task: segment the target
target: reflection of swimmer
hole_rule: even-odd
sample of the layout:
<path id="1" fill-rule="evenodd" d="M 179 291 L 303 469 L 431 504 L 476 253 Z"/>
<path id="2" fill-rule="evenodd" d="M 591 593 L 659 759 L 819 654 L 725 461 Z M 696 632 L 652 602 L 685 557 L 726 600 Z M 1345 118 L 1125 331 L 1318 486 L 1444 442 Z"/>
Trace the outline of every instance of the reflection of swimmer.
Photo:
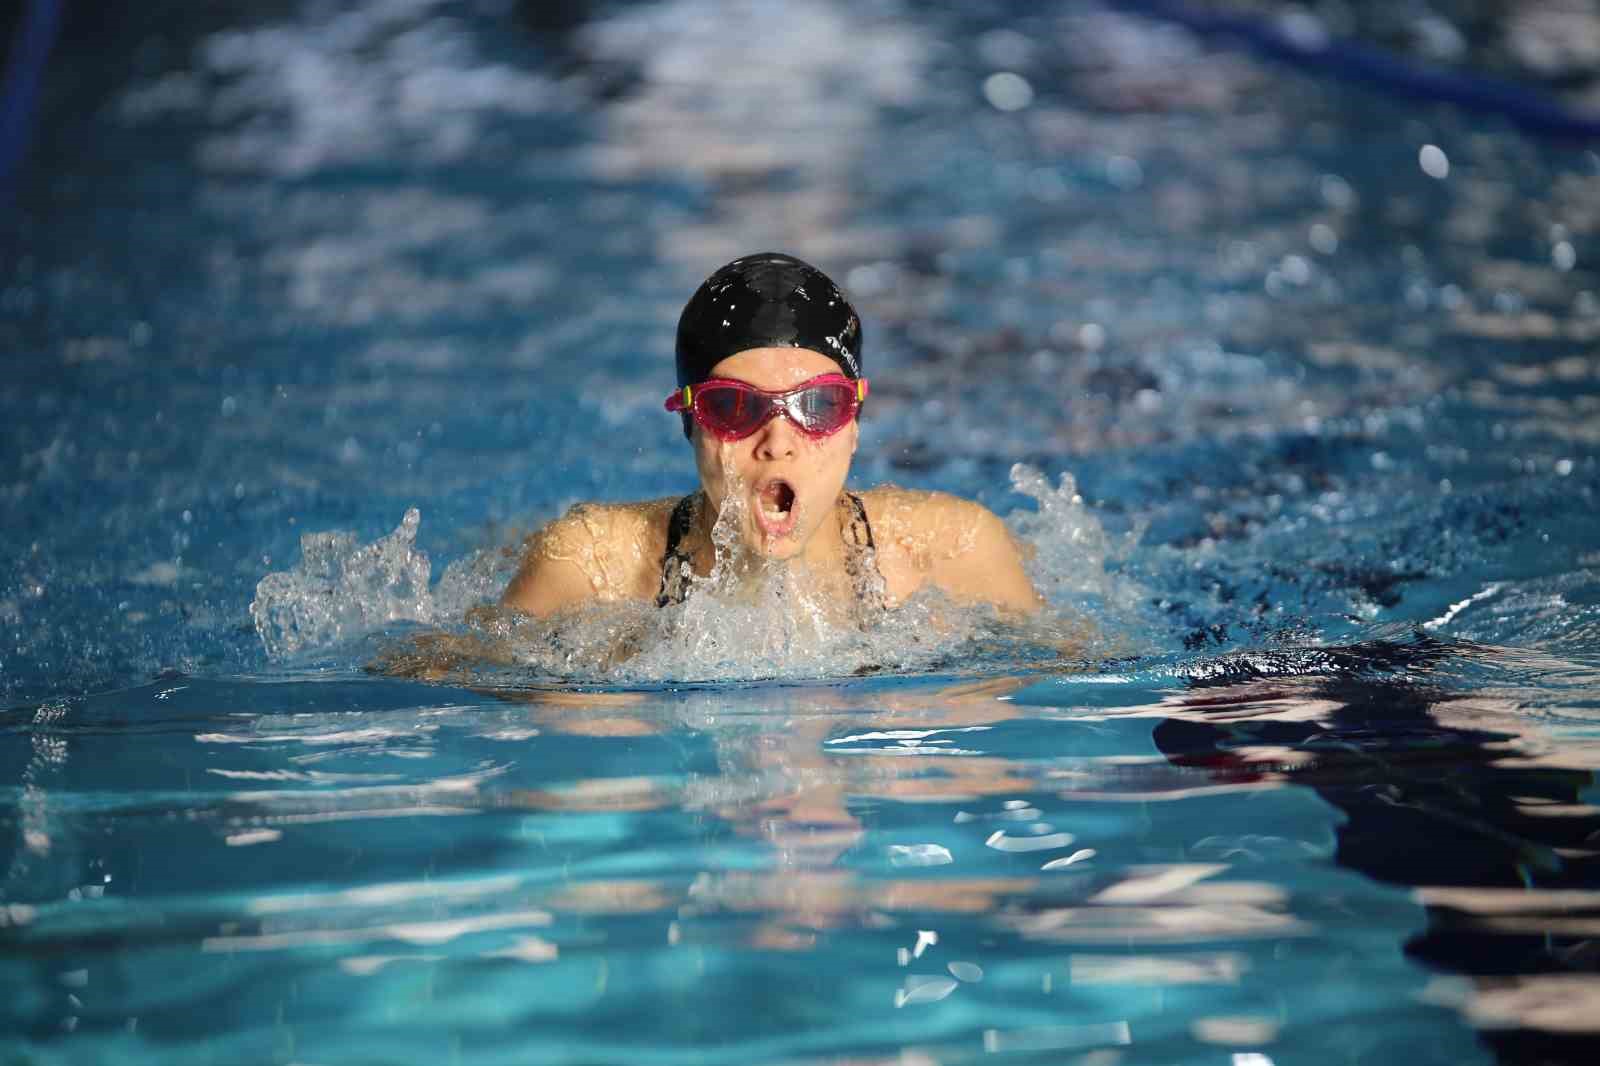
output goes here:
<path id="1" fill-rule="evenodd" d="M 791 561 L 803 570 L 805 585 L 827 603 L 852 603 L 859 618 L 902 603 L 923 588 L 938 590 L 959 603 L 988 604 L 1011 613 L 1032 612 L 1042 603 L 1022 568 L 1017 547 L 999 518 L 977 503 L 940 493 L 882 487 L 855 494 L 843 488 L 858 439 L 857 414 L 868 390 L 860 370 L 860 321 L 842 293 L 818 270 L 785 254 L 767 253 L 743 257 L 716 271 L 694 294 L 680 318 L 677 340 L 677 389 L 667 407 L 680 413 L 694 452 L 701 489 L 679 500 L 616 505 L 581 504 L 531 538 L 519 571 L 504 593 L 503 604 L 537 616 L 597 601 L 681 602 L 696 581 L 716 575 L 720 583 L 769 570 L 774 562 Z"/>
<path id="2" fill-rule="evenodd" d="M 1425 642 L 1371 645 L 1327 652 L 1333 663 L 1397 670 L 1396 676 L 1371 676 L 1354 669 L 1325 676 L 1287 677 L 1254 684 L 1196 682 L 1194 689 L 1140 711 L 1161 715 L 1152 737 L 1171 762 L 1232 788 L 1290 782 L 1308 787 L 1341 812 L 1334 861 L 1381 882 L 1410 887 L 1425 908 L 1427 924 L 1403 945 L 1408 957 L 1469 980 L 1430 985 L 1429 1001 L 1459 1006 L 1504 1066 L 1593 1063 L 1600 1024 L 1600 952 L 1595 945 L 1600 905 L 1600 810 L 1590 800 L 1596 757 L 1594 747 L 1539 735 L 1549 721 L 1487 688 L 1460 694 L 1428 683 L 1427 668 L 1454 653 L 1493 662 L 1490 651 Z M 1252 841 L 1243 835 L 1228 847 L 1248 856 Z"/>
<path id="3" fill-rule="evenodd" d="M 734 715 L 724 715 L 725 700 L 717 695 L 512 689 L 489 693 L 525 707 L 540 733 L 618 738 L 660 734 L 677 746 L 670 732 L 685 725 L 710 742 L 715 758 L 709 766 L 699 744 L 684 746 L 682 771 L 632 777 L 603 776 L 562 780 L 557 787 L 498 791 L 494 802 L 504 807 L 557 812 L 614 812 L 668 809 L 707 812 L 741 839 L 761 842 L 735 863 L 715 859 L 686 887 L 679 880 L 570 880 L 546 903 L 563 911 L 668 911 L 695 936 L 728 936 L 727 917 L 742 915 L 739 933 L 750 945 L 769 950 L 808 950 L 824 932 L 880 923 L 885 913 L 977 913 L 992 910 L 1008 895 L 1024 896 L 1036 887 L 1033 879 L 944 875 L 922 881 L 911 871 L 867 877 L 842 857 L 861 847 L 877 820 L 871 813 L 880 801 L 939 802 L 1032 793 L 1039 781 L 1013 760 L 965 752 L 873 759 L 831 750 L 834 741 L 863 731 L 908 730 L 915 734 L 978 729 L 1015 717 L 1018 708 L 1006 698 L 1031 679 L 1016 675 L 940 685 L 895 687 L 871 693 L 869 727 L 864 724 L 862 698 L 832 687 L 778 689 Z"/>

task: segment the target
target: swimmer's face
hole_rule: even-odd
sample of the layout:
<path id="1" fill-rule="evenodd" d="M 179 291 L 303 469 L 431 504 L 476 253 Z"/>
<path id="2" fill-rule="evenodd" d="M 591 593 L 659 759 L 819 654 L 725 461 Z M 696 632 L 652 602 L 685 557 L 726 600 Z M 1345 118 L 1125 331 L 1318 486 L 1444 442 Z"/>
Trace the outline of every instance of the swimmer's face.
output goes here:
<path id="1" fill-rule="evenodd" d="M 802 555 L 826 523 L 837 523 L 835 505 L 846 478 L 860 434 L 855 420 L 830 436 L 813 440 L 781 413 L 748 437 L 724 443 L 695 423 L 692 438 L 700 479 L 713 515 L 721 514 L 725 500 L 735 504 L 741 538 L 748 549 L 771 558 L 787 559 Z M 788 390 L 821 375 L 839 372 L 836 362 L 807 348 L 773 347 L 744 350 L 715 364 L 709 376 L 737 380 L 768 391 Z"/>

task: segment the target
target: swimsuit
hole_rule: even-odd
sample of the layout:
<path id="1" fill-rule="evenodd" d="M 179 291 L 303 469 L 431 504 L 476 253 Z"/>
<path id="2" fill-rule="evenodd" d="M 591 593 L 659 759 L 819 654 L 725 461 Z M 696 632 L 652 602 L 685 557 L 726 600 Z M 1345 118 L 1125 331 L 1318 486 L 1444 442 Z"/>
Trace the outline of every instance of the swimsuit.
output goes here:
<path id="1" fill-rule="evenodd" d="M 846 550 L 845 568 L 858 597 L 859 617 L 864 621 L 887 610 L 885 583 L 876 566 L 874 539 L 864 504 L 857 494 L 845 492 L 841 500 L 848 501 L 848 523 L 841 521 L 841 530 Z M 682 541 L 692 527 L 702 494 L 694 493 L 682 498 L 674 508 L 669 523 L 666 547 L 662 559 L 662 578 L 656 602 L 659 608 L 683 602 L 688 593 L 692 571 L 690 554 L 682 549 Z"/>

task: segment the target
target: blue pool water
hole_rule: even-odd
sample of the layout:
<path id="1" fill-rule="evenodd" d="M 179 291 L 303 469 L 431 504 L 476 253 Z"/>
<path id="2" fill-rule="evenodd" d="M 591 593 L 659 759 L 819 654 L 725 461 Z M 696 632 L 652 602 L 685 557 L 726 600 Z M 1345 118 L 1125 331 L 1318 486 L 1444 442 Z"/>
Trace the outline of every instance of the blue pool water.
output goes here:
<path id="1" fill-rule="evenodd" d="M 3 1058 L 37 1063 L 1306 1063 L 1576 1063 L 1593 1061 L 1600 1015 L 1600 531 L 1600 156 L 1589 142 L 1524 132 L 1515 109 L 1468 110 L 1282 63 L 1171 21 L 1088 3 L 929 12 L 899 4 L 303 2 L 217 13 L 160 5 L 63 21 L 0 232 L 0 967 Z M 498 593 L 519 537 L 578 500 L 673 496 L 693 486 L 677 422 L 659 411 L 675 313 L 706 271 L 742 250 L 787 248 L 836 273 L 864 311 L 873 396 L 852 478 L 967 494 L 1009 517 L 1055 610 L 1032 631 L 971 624 L 933 637 L 913 610 L 864 639 L 785 629 L 772 617 L 594 618 L 521 644 L 516 668 L 468 662 L 437 684 L 367 672 L 419 632 L 473 633 L 464 612 Z M 1461 75 L 1546 39 L 1520 22 L 1490 41 L 1466 18 Z M 622 627 L 644 633 L 641 654 L 617 664 L 596 651 Z M 1330 28 L 1299 10 L 1286 31 Z"/>

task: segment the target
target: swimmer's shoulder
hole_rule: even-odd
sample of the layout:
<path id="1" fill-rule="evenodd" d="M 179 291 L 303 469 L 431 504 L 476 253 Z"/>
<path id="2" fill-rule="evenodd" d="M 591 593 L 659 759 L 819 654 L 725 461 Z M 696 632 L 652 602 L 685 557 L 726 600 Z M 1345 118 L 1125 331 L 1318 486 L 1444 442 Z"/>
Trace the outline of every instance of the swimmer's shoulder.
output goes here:
<path id="1" fill-rule="evenodd" d="M 655 500 L 623 503 L 579 503 L 529 536 L 524 543 L 520 568 L 503 595 L 501 603 L 539 616 L 582 603 L 654 598 L 671 514 L 676 498 Z"/>
<path id="2" fill-rule="evenodd" d="M 917 557 L 921 568 L 926 570 L 936 558 L 956 551 L 979 530 L 1003 530 L 1003 523 L 985 507 L 975 501 L 940 491 L 909 489 L 887 483 L 859 493 L 880 550 L 903 550 Z"/>
<path id="3" fill-rule="evenodd" d="M 1024 571 L 1021 548 L 1001 519 L 981 503 L 945 492 L 907 489 L 888 484 L 859 493 L 871 524 L 884 576 L 892 588 L 932 583 L 959 600 L 991 603 L 1011 610 L 1032 611 L 1042 602 Z"/>
<path id="4" fill-rule="evenodd" d="M 530 547 L 542 541 L 561 546 L 583 545 L 599 548 L 647 548 L 646 540 L 654 540 L 664 548 L 667 524 L 678 499 L 671 497 L 652 500 L 616 503 L 582 502 L 573 505 L 563 514 L 532 535 L 527 542 Z"/>

